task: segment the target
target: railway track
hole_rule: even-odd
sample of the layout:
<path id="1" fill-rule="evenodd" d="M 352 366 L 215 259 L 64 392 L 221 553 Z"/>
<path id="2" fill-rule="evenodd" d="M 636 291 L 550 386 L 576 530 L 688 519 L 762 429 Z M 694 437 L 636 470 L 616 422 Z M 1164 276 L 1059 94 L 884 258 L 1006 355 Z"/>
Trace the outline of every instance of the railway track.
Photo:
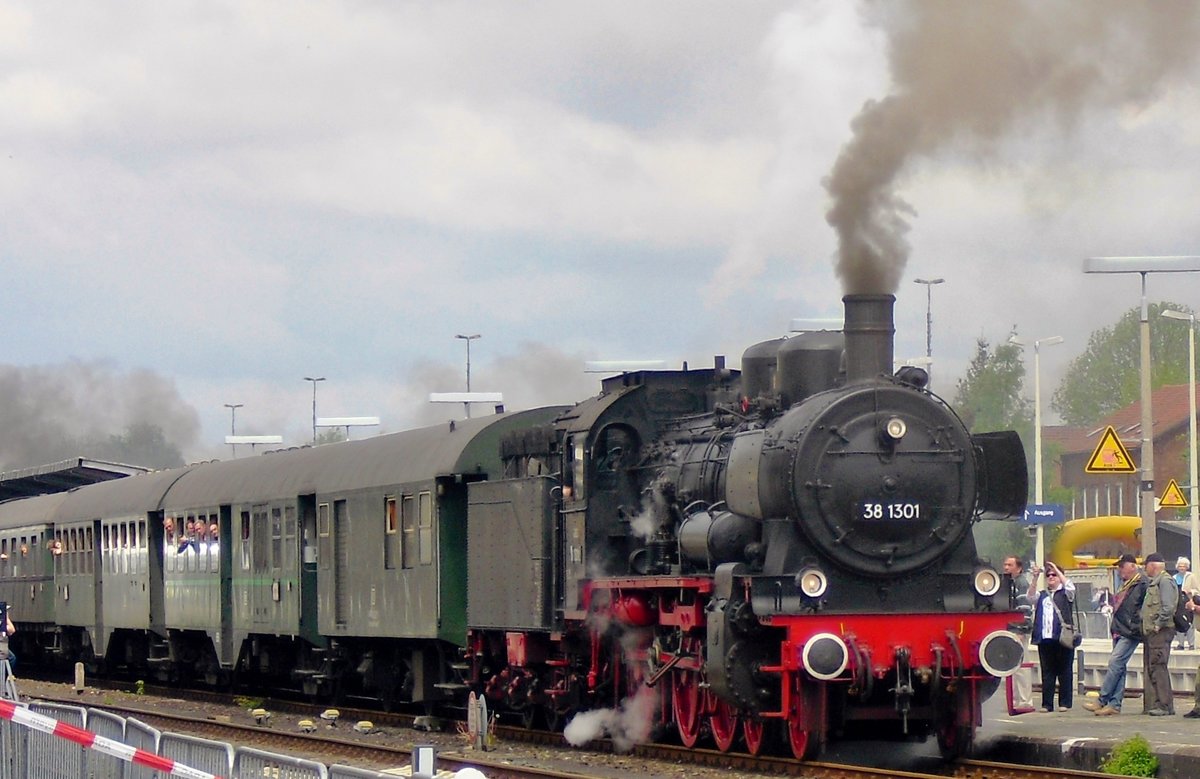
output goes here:
<path id="1" fill-rule="evenodd" d="M 340 708 L 340 726 L 311 733 L 295 732 L 288 719 L 312 716 L 314 705 L 265 699 L 260 704 L 272 713 L 273 723 L 254 724 L 232 696 L 208 691 L 146 688 L 136 702 L 110 700 L 107 693 L 95 690 L 85 697 L 74 694 L 68 686 L 54 685 L 59 691 L 36 689 L 37 699 L 101 709 L 126 717 L 134 717 L 161 730 L 172 731 L 327 763 L 339 763 L 380 770 L 411 765 L 413 743 L 435 743 L 440 768 L 450 770 L 473 765 L 492 779 L 503 777 L 575 777 L 686 776 L 787 776 L 850 779 L 961 777 L 965 779 L 1056 779 L 1105 776 L 1096 773 L 979 761 L 961 761 L 932 773 L 815 762 L 801 763 L 790 758 L 746 755 L 662 744 L 638 745 L 631 753 L 602 759 L 598 755 L 614 753 L 610 741 L 593 741 L 585 750 L 565 748 L 561 734 L 500 725 L 493 732 L 499 749 L 487 752 L 470 751 L 466 740 L 451 733 L 420 733 L 412 729 L 415 715 Z M 156 695 L 178 701 L 184 695 L 189 704 L 224 707 L 228 714 L 168 712 L 162 703 L 155 705 Z M 375 735 L 390 730 L 394 736 L 386 739 L 352 732 L 351 724 L 368 718 L 375 726 Z"/>

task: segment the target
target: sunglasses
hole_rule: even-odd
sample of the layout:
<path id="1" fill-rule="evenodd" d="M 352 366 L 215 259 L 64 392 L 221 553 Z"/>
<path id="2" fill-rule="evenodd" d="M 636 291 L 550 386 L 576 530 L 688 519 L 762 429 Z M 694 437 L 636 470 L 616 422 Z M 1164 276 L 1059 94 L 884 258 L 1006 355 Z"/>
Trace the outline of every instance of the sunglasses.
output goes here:
<path id="1" fill-rule="evenodd" d="M 1046 572 L 1046 574 L 1045 574 L 1047 578 L 1054 577 L 1058 577 L 1058 574 L 1054 572 Z"/>

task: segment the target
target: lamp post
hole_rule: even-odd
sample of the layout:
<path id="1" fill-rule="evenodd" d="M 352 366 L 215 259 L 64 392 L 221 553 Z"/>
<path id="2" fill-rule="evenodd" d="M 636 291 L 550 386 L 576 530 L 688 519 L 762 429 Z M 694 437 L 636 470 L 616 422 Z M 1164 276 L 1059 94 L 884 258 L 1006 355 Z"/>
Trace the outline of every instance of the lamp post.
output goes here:
<path id="1" fill-rule="evenodd" d="M 926 356 L 929 361 L 926 369 L 931 375 L 932 359 L 932 326 L 931 303 L 932 286 L 944 283 L 944 278 L 927 279 L 917 278 L 914 283 L 925 285 L 927 290 L 927 315 L 926 320 L 927 328 L 926 351 Z"/>
<path id="2" fill-rule="evenodd" d="M 1048 346 L 1060 344 L 1065 340 L 1062 336 L 1051 336 L 1045 338 L 1034 340 L 1034 389 L 1035 401 L 1034 405 L 1035 419 L 1034 443 L 1035 451 L 1035 503 L 1039 505 L 1043 504 L 1043 462 L 1040 375 L 1040 349 L 1043 345 Z M 1036 545 L 1035 556 L 1038 563 L 1044 565 L 1045 555 L 1045 545 L 1044 526 L 1039 523 L 1036 529 Z M 1009 342 L 1024 348 L 1024 342 L 1016 336 L 1011 336 Z"/>
<path id="3" fill-rule="evenodd" d="M 470 347 L 471 341 L 481 338 L 481 334 L 473 334 L 469 335 L 463 334 L 456 334 L 455 338 L 466 341 L 466 389 L 469 394 L 471 389 L 470 354 Z M 465 402 L 466 417 L 470 418 L 470 402 Z"/>
<path id="4" fill-rule="evenodd" d="M 1141 442 L 1141 456 L 1140 513 L 1142 520 L 1142 535 L 1141 542 L 1143 556 L 1157 551 L 1157 530 L 1155 510 L 1155 493 L 1153 459 L 1153 426 L 1151 382 L 1150 330 L 1146 290 L 1148 273 L 1156 272 L 1200 272 L 1200 256 L 1164 256 L 1160 257 L 1092 257 L 1085 260 L 1083 266 L 1084 273 L 1138 273 L 1141 278 L 1140 362 L 1141 380 L 1140 392 L 1142 437 Z"/>
<path id="5" fill-rule="evenodd" d="M 1200 560 L 1200 497 L 1200 486 L 1198 486 L 1197 441 L 1196 355 L 1195 348 L 1195 336 L 1196 314 L 1188 313 L 1168 309 L 1161 312 L 1163 317 L 1189 322 L 1189 358 L 1188 362 L 1189 402 L 1189 471 L 1190 487 L 1189 492 L 1190 528 L 1190 560 Z"/>
<path id="6" fill-rule="evenodd" d="M 312 418 L 313 444 L 315 447 L 317 440 L 317 417 L 316 394 L 317 383 L 327 380 L 325 377 L 304 377 L 305 381 L 312 382 Z"/>
<path id="7" fill-rule="evenodd" d="M 231 410 L 231 436 L 236 436 L 236 409 L 243 407 L 244 404 L 231 404 L 227 403 L 223 405 Z M 232 457 L 236 458 L 236 444 L 231 443 L 231 453 Z"/>

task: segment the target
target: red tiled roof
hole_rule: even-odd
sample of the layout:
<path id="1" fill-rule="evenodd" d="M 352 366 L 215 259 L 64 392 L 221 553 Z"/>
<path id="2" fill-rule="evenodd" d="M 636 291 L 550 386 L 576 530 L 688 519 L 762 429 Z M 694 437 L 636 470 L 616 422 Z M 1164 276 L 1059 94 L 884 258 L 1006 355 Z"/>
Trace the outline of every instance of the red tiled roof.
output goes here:
<path id="1" fill-rule="evenodd" d="M 1112 426 L 1128 449 L 1140 449 L 1142 436 L 1141 421 L 1141 399 L 1112 413 L 1096 425 L 1088 427 L 1055 426 L 1042 428 L 1043 442 L 1055 444 L 1066 454 L 1093 451 L 1107 426 Z M 1189 384 L 1163 386 L 1152 392 L 1151 407 L 1153 415 L 1153 439 L 1157 441 L 1163 436 L 1176 433 L 1181 426 L 1186 427 L 1189 420 Z"/>

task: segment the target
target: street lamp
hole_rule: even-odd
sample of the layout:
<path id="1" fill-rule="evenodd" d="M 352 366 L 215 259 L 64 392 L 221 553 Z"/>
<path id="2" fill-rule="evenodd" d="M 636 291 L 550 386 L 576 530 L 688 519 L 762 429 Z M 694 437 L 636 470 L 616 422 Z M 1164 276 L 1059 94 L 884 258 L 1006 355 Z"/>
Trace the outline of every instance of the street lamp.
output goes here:
<path id="1" fill-rule="evenodd" d="M 227 403 L 223 405 L 231 410 L 231 436 L 236 436 L 236 409 L 243 407 L 244 404 L 231 404 Z M 232 457 L 236 458 L 236 444 L 231 443 L 231 453 Z"/>
<path id="2" fill-rule="evenodd" d="M 1035 449 L 1035 503 L 1039 505 L 1043 504 L 1043 463 L 1040 375 L 1040 349 L 1043 345 L 1048 346 L 1060 344 L 1065 340 L 1062 336 L 1051 336 L 1045 338 L 1034 340 L 1034 389 L 1035 401 L 1034 405 L 1035 417 L 1034 445 Z M 1045 548 L 1044 525 L 1039 523 L 1036 529 L 1036 547 L 1035 556 L 1038 563 L 1044 565 L 1045 557 Z M 1015 335 L 1009 338 L 1009 342 L 1015 345 L 1024 347 L 1025 343 Z"/>
<path id="3" fill-rule="evenodd" d="M 456 334 L 455 338 L 466 341 L 466 389 L 469 394 L 471 389 L 470 354 L 470 345 L 471 341 L 481 338 L 481 334 L 473 334 L 469 335 L 461 334 Z M 470 403 L 465 401 L 466 416 L 470 419 Z"/>
<path id="4" fill-rule="evenodd" d="M 1142 471 L 1140 489 L 1140 512 L 1142 519 L 1142 554 L 1146 555 L 1157 551 L 1157 534 L 1153 461 L 1153 417 L 1152 412 L 1150 331 L 1146 290 L 1148 274 L 1154 272 L 1200 272 L 1200 256 L 1092 257 L 1084 260 L 1083 269 L 1085 273 L 1138 273 L 1141 278 L 1140 361 L 1141 383 L 1140 391 L 1142 436 L 1141 445 Z"/>
<path id="5" fill-rule="evenodd" d="M 317 420 L 316 391 L 317 383 L 327 379 L 324 377 L 304 377 L 305 381 L 312 382 L 312 416 L 313 444 L 315 447 L 317 440 Z"/>
<path id="6" fill-rule="evenodd" d="M 927 323 L 926 356 L 930 362 L 926 371 L 931 373 L 932 359 L 932 326 L 931 303 L 932 286 L 944 283 L 944 278 L 927 279 L 917 278 L 914 283 L 925 285 L 927 290 Z"/>
<path id="7" fill-rule="evenodd" d="M 1189 393 L 1189 432 L 1190 450 L 1189 463 L 1190 495 L 1189 499 L 1190 517 L 1190 557 L 1193 561 L 1200 560 L 1200 500 L 1198 484 L 1197 443 L 1196 355 L 1195 350 L 1195 336 L 1196 314 L 1168 309 L 1161 312 L 1162 317 L 1189 322 L 1189 367 L 1188 371 Z"/>

